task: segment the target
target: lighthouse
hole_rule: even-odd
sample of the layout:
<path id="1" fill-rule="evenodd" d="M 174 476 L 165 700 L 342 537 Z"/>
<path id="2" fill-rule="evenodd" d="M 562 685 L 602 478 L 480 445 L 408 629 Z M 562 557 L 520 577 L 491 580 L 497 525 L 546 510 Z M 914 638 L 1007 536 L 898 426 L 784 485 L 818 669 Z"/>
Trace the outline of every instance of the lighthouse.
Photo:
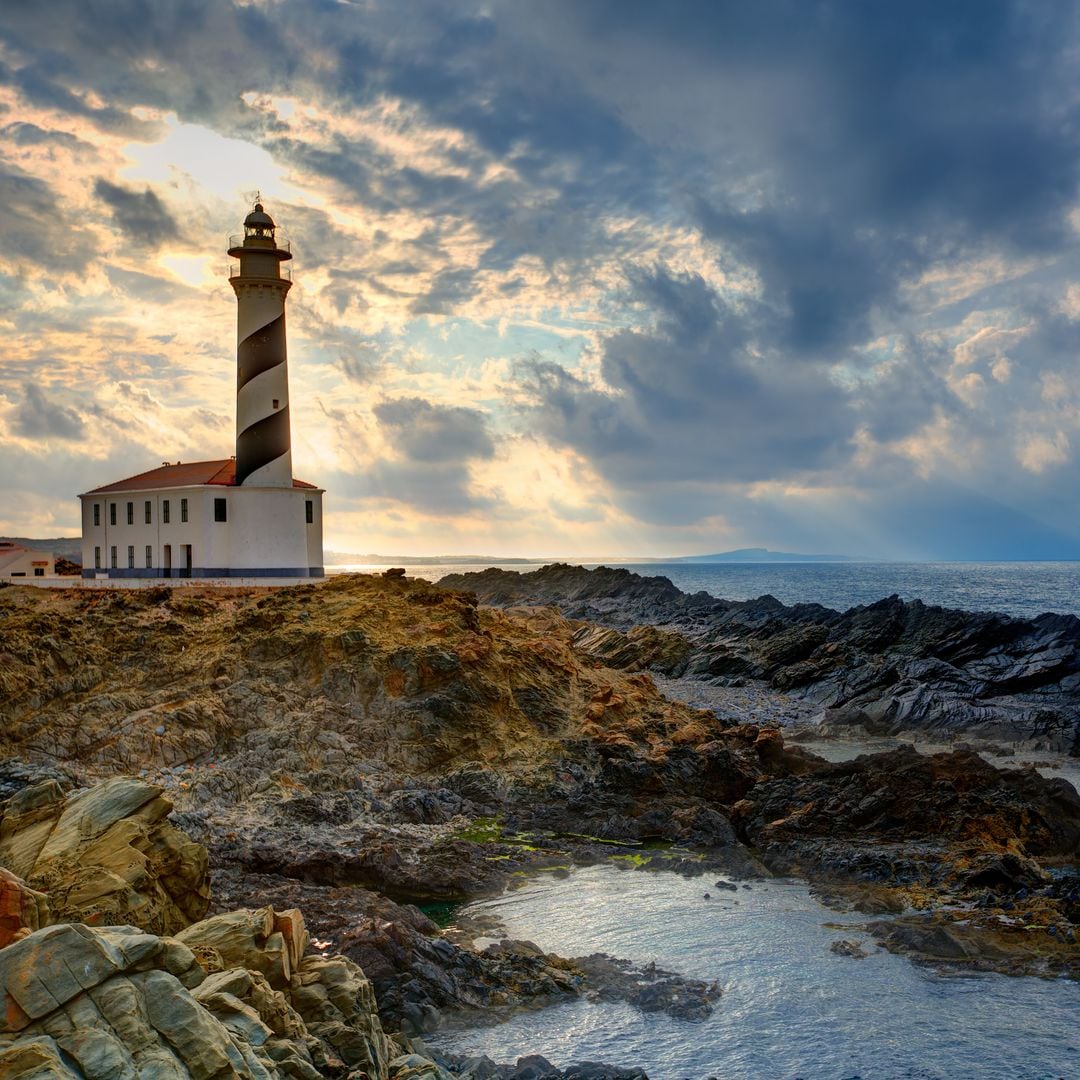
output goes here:
<path id="1" fill-rule="evenodd" d="M 241 485 L 291 487 L 292 472 L 285 316 L 285 301 L 292 283 L 284 265 L 292 256 L 288 242 L 276 238 L 276 225 L 259 202 L 245 218 L 243 235 L 230 238 L 229 255 L 239 261 L 229 279 L 237 299 L 236 484 Z"/>
<path id="2" fill-rule="evenodd" d="M 228 459 L 164 462 L 160 466 L 81 494 L 83 531 L 83 578 L 199 578 L 235 582 L 280 582 L 323 577 L 322 488 L 293 477 L 284 303 L 291 287 L 290 244 L 277 235 L 277 225 L 259 202 L 244 219 L 243 233 L 229 238 L 228 254 L 233 258 L 229 278 L 237 303 L 235 456 Z"/>

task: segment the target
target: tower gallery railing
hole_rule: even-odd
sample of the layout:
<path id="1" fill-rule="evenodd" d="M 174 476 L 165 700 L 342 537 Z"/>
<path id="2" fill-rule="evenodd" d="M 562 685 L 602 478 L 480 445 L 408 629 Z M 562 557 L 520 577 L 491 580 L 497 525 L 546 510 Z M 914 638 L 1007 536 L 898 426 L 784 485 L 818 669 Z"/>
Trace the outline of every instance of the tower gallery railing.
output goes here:
<path id="1" fill-rule="evenodd" d="M 240 261 L 235 259 L 230 259 L 227 264 L 227 275 L 230 279 L 241 276 L 240 271 Z M 279 275 L 281 279 L 292 281 L 292 266 L 286 263 L 281 263 L 279 269 Z"/>
<path id="2" fill-rule="evenodd" d="M 231 248 L 243 247 L 247 238 L 246 234 L 230 234 L 228 238 L 228 247 Z M 291 253 L 291 245 L 288 239 L 281 237 L 276 237 L 273 244 L 274 248 Z M 256 250 L 264 245 L 260 244 L 256 248 Z M 260 240 L 265 238 L 255 238 Z M 269 249 L 269 244 L 265 246 Z"/>

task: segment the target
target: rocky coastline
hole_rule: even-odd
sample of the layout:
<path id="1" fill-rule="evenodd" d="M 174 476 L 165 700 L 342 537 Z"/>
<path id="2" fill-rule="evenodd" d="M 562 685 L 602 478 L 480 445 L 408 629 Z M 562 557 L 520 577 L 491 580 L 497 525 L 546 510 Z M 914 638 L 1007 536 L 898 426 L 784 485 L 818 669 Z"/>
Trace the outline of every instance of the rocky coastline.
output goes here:
<path id="1" fill-rule="evenodd" d="M 769 595 L 746 601 L 726 601 L 702 592 L 686 595 L 664 576 L 644 577 L 624 569 L 553 564 L 528 573 L 495 569 L 445 576 L 439 584 L 475 594 L 483 604 L 501 607 L 552 605 L 572 620 L 582 621 L 574 646 L 610 666 L 747 691 L 758 698 L 742 715 L 760 721 L 762 691 L 778 692 L 789 700 L 779 719 L 813 719 L 827 732 L 861 731 L 877 735 L 915 732 L 940 738 L 987 738 L 1080 756 L 1080 618 L 1050 612 L 1033 619 L 941 608 L 893 596 L 841 612 L 815 604 L 784 605 Z M 739 695 L 730 695 L 732 707 L 739 709 Z"/>
<path id="2" fill-rule="evenodd" d="M 576 997 L 615 1000 L 692 1023 L 723 1005 L 716 986 L 614 957 L 559 957 L 507 937 L 497 925 L 453 924 L 453 906 L 543 875 L 604 861 L 632 872 L 662 869 L 727 881 L 796 873 L 833 906 L 881 915 L 871 930 L 885 947 L 926 963 L 1028 974 L 1080 977 L 1080 798 L 1067 782 L 990 764 L 969 749 L 924 756 L 908 748 L 832 763 L 786 740 L 773 714 L 749 724 L 757 686 L 743 682 L 743 715 L 664 697 L 649 669 L 683 678 L 716 643 L 675 628 L 613 625 L 649 605 L 650 585 L 616 617 L 613 597 L 565 600 L 484 589 L 472 595 L 397 576 L 341 576 L 324 584 L 271 591 L 165 589 L 61 595 L 21 587 L 0 590 L 0 988 L 8 995 L 8 1024 L 0 1033 L 0 1076 L 97 1076 L 94 1053 L 125 1064 L 149 1053 L 167 1076 L 446 1078 L 643 1077 L 630 1063 L 555 1068 L 527 1053 L 515 1065 L 440 1057 L 422 1042 L 449 1015 L 481 1022 Z M 169 1037 L 170 1024 L 194 1025 L 211 1058 L 187 1060 Z M 84 956 L 95 972 L 91 982 L 64 984 L 65 957 Z M 123 1000 L 146 1022 L 126 1029 L 115 1010 Z M 574 603 L 585 603 L 600 622 L 586 625 Z M 71 1025 L 106 1034 L 81 1043 Z M 1059 674 L 1052 693 L 1068 697 L 1068 677 Z M 767 637 L 757 634 L 746 655 L 760 655 Z"/>

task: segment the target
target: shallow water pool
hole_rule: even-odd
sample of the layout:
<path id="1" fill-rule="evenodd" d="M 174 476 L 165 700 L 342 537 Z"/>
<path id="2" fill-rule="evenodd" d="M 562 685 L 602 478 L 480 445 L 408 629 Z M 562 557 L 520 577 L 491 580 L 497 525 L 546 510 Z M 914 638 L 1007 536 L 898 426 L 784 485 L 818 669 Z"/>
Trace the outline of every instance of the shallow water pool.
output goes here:
<path id="1" fill-rule="evenodd" d="M 866 917 L 839 915 L 814 900 L 804 883 L 788 880 L 756 882 L 733 893 L 715 889 L 712 877 L 687 880 L 675 874 L 600 866 L 577 870 L 567 879 L 534 883 L 500 898 L 471 905 L 468 911 L 500 916 L 509 934 L 570 957 L 600 951 L 720 982 L 724 993 L 712 1017 L 697 1025 L 658 1015 L 645 1016 L 629 1006 L 574 1002 L 518 1016 L 496 1027 L 442 1032 L 428 1040 L 430 1046 L 511 1061 L 523 1053 L 542 1053 L 558 1066 L 585 1059 L 644 1067 L 652 1080 L 716 1077 L 727 1080 L 1035 1080 L 1080 1077 L 1080 984 L 997 975 L 943 976 L 880 950 L 859 930 Z M 831 942 L 857 938 L 871 954 L 861 961 L 829 952 Z"/>

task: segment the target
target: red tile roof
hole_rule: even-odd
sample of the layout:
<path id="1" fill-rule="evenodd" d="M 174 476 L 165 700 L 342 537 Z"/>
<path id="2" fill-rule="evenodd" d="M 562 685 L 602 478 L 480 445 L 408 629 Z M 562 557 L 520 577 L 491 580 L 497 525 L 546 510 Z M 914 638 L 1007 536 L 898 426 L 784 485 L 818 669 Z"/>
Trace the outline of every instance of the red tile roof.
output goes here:
<path id="1" fill-rule="evenodd" d="M 117 492 L 205 485 L 235 486 L 236 463 L 234 458 L 222 460 L 164 465 L 137 475 L 93 489 L 85 494 L 100 494 Z M 317 490 L 317 486 L 294 478 L 292 487 Z"/>

